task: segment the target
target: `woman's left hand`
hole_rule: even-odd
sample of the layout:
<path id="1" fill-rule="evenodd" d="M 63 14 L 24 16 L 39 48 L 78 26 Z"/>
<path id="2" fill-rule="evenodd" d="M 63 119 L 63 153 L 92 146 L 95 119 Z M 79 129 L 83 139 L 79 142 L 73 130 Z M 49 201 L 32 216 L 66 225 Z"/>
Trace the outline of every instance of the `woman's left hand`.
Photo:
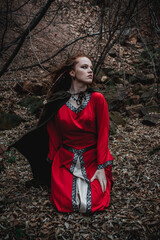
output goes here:
<path id="1" fill-rule="evenodd" d="M 91 177 L 91 182 L 93 182 L 96 178 L 98 180 L 101 186 L 102 192 L 105 192 L 106 191 L 107 181 L 105 174 L 105 170 L 103 169 L 98 169 L 100 170 L 96 170 L 96 171 L 92 178 Z"/>

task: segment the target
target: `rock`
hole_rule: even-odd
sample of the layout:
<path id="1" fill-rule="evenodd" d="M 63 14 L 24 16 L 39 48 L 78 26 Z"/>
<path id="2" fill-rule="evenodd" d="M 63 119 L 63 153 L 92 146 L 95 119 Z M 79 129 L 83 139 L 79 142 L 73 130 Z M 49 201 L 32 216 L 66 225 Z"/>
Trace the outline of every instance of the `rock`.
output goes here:
<path id="1" fill-rule="evenodd" d="M 130 43 L 135 45 L 137 43 L 137 39 L 134 37 L 132 37 L 129 39 Z"/>
<path id="2" fill-rule="evenodd" d="M 151 99 L 151 98 L 156 96 L 156 92 L 151 89 L 149 90 L 144 92 L 140 97 L 142 101 L 146 101 L 147 99 Z"/>
<path id="3" fill-rule="evenodd" d="M 141 109 L 143 105 L 142 104 L 138 104 L 136 105 L 128 106 L 126 107 L 126 111 L 129 116 L 136 114 L 139 114 Z"/>
<path id="4" fill-rule="evenodd" d="M 126 132 L 133 132 L 134 129 L 130 126 L 126 126 L 125 129 Z"/>
<path id="5" fill-rule="evenodd" d="M 120 85 L 116 86 L 106 86 L 106 89 L 103 91 L 101 91 L 106 99 L 108 104 L 109 110 L 119 111 L 120 108 L 124 106 L 123 100 L 125 99 L 126 95 L 126 91 L 124 87 L 122 86 L 124 85 Z"/>
<path id="6" fill-rule="evenodd" d="M 109 114 L 109 116 L 112 121 L 113 122 L 117 125 L 122 125 L 123 126 L 127 123 L 125 121 L 119 113 L 115 111 L 111 111 Z"/>
<path id="7" fill-rule="evenodd" d="M 151 106 L 143 106 L 140 111 L 141 111 L 141 114 L 144 115 L 155 112 L 158 113 L 160 113 L 160 106 L 158 105 L 153 105 Z"/>
<path id="8" fill-rule="evenodd" d="M 140 96 L 138 95 L 132 95 L 130 98 L 131 101 L 129 101 L 133 104 L 136 104 L 136 106 L 139 102 Z"/>
<path id="9" fill-rule="evenodd" d="M 46 84 L 43 84 L 43 82 L 18 82 L 14 87 L 15 91 L 20 94 L 29 93 L 33 94 L 37 96 L 40 96 L 46 94 L 47 90 L 47 88 Z"/>
<path id="10" fill-rule="evenodd" d="M 142 62 L 141 61 L 140 59 L 134 59 L 134 64 L 138 64 Z"/>
<path id="11" fill-rule="evenodd" d="M 142 73 L 138 73 L 136 74 L 135 74 L 131 76 L 129 76 L 129 82 L 132 84 L 140 83 L 146 85 L 146 84 L 150 84 L 154 83 L 154 74 L 148 74 L 146 75 Z"/>
<path id="12" fill-rule="evenodd" d="M 132 84 L 135 84 L 139 82 L 139 79 L 134 76 L 130 76 L 129 78 L 129 82 Z"/>
<path id="13" fill-rule="evenodd" d="M 109 105 L 115 98 L 115 96 L 117 92 L 117 87 L 113 86 L 106 86 L 104 90 L 100 91 L 104 96 L 106 99 Z"/>
<path id="14" fill-rule="evenodd" d="M 111 119 L 109 122 L 109 135 L 115 135 L 116 134 L 116 130 L 117 128 L 115 124 Z"/>
<path id="15" fill-rule="evenodd" d="M 0 112 L 0 130 L 7 130 L 15 127 L 19 125 L 23 120 L 22 118 L 14 113 L 10 113 Z"/>
<path id="16" fill-rule="evenodd" d="M 143 84 L 153 84 L 154 82 L 154 75 L 152 74 L 149 74 L 145 75 L 145 77 L 140 79 L 139 82 Z"/>
<path id="17" fill-rule="evenodd" d="M 102 69 L 100 69 L 100 70 L 96 76 L 96 80 L 97 82 L 101 82 L 102 77 L 106 76 L 105 71 Z"/>
<path id="18" fill-rule="evenodd" d="M 21 106 L 22 106 L 26 107 L 28 111 L 32 113 L 32 114 L 37 113 L 40 109 L 40 108 L 42 105 L 42 100 L 40 98 L 31 96 L 28 96 L 17 103 Z"/>
<path id="19" fill-rule="evenodd" d="M 140 84 L 142 83 L 138 83 L 134 85 L 132 89 L 132 90 L 134 93 L 135 94 L 140 94 L 138 93 L 144 91 L 145 88 L 144 85 Z"/>
<path id="20" fill-rule="evenodd" d="M 150 58 L 148 51 L 144 51 L 141 53 L 141 57 L 145 59 L 148 58 Z"/>
<path id="21" fill-rule="evenodd" d="M 110 75 L 108 74 L 114 70 L 115 69 L 109 68 L 103 68 L 103 73 L 104 71 L 105 75 Z"/>
<path id="22" fill-rule="evenodd" d="M 108 80 L 108 76 L 102 76 L 101 81 L 103 83 L 107 81 Z"/>
<path id="23" fill-rule="evenodd" d="M 111 49 L 109 52 L 109 55 L 114 58 L 117 56 L 117 51 L 115 49 Z"/>
<path id="24" fill-rule="evenodd" d="M 148 80 L 154 80 L 155 78 L 154 74 L 147 74 L 146 77 Z"/>
<path id="25" fill-rule="evenodd" d="M 153 126 L 157 125 L 160 121 L 160 114 L 148 114 L 144 116 L 143 119 L 142 123 L 149 126 Z"/>
<path id="26" fill-rule="evenodd" d="M 118 85 L 117 87 L 117 91 L 115 96 L 118 102 L 119 101 L 123 101 L 126 97 L 127 93 L 126 95 L 126 90 L 124 86 L 122 85 Z"/>

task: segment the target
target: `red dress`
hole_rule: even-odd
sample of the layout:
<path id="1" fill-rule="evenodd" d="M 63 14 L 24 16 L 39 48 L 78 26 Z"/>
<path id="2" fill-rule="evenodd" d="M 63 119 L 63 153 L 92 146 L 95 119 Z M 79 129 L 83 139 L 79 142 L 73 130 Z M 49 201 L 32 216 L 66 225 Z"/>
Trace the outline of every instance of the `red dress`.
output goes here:
<path id="1" fill-rule="evenodd" d="M 76 211 L 83 212 L 91 212 L 104 210 L 108 207 L 110 200 L 110 196 L 111 184 L 113 180 L 111 171 L 113 158 L 108 148 L 109 118 L 107 102 L 102 94 L 98 92 L 87 93 L 86 101 L 77 109 L 68 102 L 60 108 L 54 119 L 50 120 L 47 125 L 47 129 L 50 137 L 48 159 L 53 160 L 51 174 L 51 202 L 57 207 L 58 211 L 65 212 L 72 212 Z M 90 179 L 94 176 L 95 170 L 105 168 L 105 170 L 107 181 L 107 190 L 103 193 L 99 182 L 96 178 L 91 184 Z"/>

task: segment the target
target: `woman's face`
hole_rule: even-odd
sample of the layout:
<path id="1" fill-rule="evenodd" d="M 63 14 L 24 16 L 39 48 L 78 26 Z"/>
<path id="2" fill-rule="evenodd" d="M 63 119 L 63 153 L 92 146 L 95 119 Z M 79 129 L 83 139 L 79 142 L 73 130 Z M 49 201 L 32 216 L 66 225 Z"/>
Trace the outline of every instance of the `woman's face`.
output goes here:
<path id="1" fill-rule="evenodd" d="M 76 60 L 77 62 L 75 66 L 74 70 L 71 71 L 70 74 L 75 80 L 73 81 L 75 81 L 87 84 L 91 84 L 93 80 L 93 67 L 91 61 L 86 57 L 78 57 Z"/>

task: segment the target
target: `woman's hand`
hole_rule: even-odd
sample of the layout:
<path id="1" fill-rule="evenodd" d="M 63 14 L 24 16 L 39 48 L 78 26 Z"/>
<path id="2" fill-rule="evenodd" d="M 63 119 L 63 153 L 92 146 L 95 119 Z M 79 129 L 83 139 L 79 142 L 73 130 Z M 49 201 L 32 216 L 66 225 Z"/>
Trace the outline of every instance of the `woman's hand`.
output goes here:
<path id="1" fill-rule="evenodd" d="M 96 170 L 96 171 L 92 178 L 91 177 L 91 182 L 93 182 L 96 178 L 98 180 L 101 186 L 102 192 L 105 192 L 106 191 L 107 181 L 105 174 L 105 170 L 103 169 L 99 169 L 101 170 Z"/>

